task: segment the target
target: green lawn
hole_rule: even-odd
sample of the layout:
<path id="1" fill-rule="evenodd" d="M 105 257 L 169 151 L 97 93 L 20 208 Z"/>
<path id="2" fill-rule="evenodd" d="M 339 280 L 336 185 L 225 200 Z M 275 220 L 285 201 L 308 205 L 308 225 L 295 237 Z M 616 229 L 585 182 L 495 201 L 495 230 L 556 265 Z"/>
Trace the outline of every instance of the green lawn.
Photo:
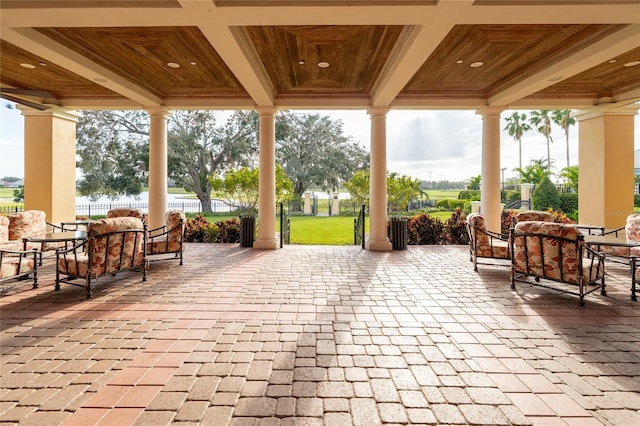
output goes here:
<path id="1" fill-rule="evenodd" d="M 353 233 L 354 227 L 354 218 L 341 216 L 325 217 L 303 216 L 294 216 L 290 218 L 290 230 L 291 244 L 322 245 L 350 245 L 354 243 Z M 365 223 L 366 232 L 368 232 L 368 219 Z M 279 227 L 279 220 L 277 224 Z"/>

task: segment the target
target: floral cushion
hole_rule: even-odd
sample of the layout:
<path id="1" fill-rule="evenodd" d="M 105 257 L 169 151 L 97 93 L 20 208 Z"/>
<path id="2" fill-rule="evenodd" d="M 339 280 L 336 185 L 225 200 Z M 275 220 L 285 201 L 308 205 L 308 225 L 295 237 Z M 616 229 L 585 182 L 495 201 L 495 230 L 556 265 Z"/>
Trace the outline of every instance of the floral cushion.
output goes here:
<path id="1" fill-rule="evenodd" d="M 34 261 L 33 257 L 25 258 L 18 257 L 10 258 L 4 257 L 0 266 L 0 278 L 6 278 L 11 277 L 16 275 L 20 272 L 24 272 L 29 271 L 34 269 Z"/>
<path id="2" fill-rule="evenodd" d="M 640 242 L 640 214 L 632 214 L 627 217 L 625 231 L 627 242 Z"/>
<path id="3" fill-rule="evenodd" d="M 107 218 L 126 217 L 134 217 L 139 219 L 143 222 L 146 222 L 147 215 L 143 213 L 140 209 L 130 208 L 117 208 L 107 211 Z"/>
<path id="4" fill-rule="evenodd" d="M 36 210 L 28 210 L 26 211 L 14 213 L 9 216 L 10 223 L 9 228 L 9 240 L 23 240 L 21 238 L 38 236 L 46 234 L 46 215 L 44 211 Z"/>
<path id="5" fill-rule="evenodd" d="M 87 230 L 89 237 L 87 255 L 83 255 L 60 257 L 58 261 L 58 267 L 61 272 L 85 277 L 89 272 L 95 277 L 131 267 L 141 265 L 145 262 L 144 256 L 144 239 L 141 233 L 129 233 L 105 235 L 114 232 L 133 229 L 143 230 L 143 223 L 139 218 L 129 217 L 118 217 L 98 220 L 88 225 Z M 88 271 L 89 255 L 92 262 L 91 271 Z"/>
<path id="6" fill-rule="evenodd" d="M 8 230 L 10 222 L 8 217 L 4 216 L 0 216 L 0 243 L 3 243 L 9 241 L 9 232 Z"/>
<path id="7" fill-rule="evenodd" d="M 579 270 L 579 257 L 584 251 L 584 241 L 578 241 L 579 230 L 572 226 L 540 221 L 526 221 L 516 224 L 515 229 L 513 260 L 513 265 L 515 272 L 571 283 L 579 283 L 581 276 L 590 281 L 602 276 L 604 272 L 602 267 L 591 276 L 590 272 L 591 259 L 583 258 L 583 271 Z M 518 235 L 519 234 L 536 234 L 528 236 Z M 563 237 L 563 240 L 551 237 Z"/>
<path id="8" fill-rule="evenodd" d="M 481 214 L 473 213 L 467 216 L 467 220 L 472 228 L 472 232 L 471 239 L 475 238 L 475 253 L 477 257 L 508 259 L 510 258 L 509 251 L 509 242 L 492 237 L 486 233 L 486 226 L 485 219 Z M 475 233 L 473 230 L 475 227 Z"/>
<path id="9" fill-rule="evenodd" d="M 519 212 L 515 215 L 513 220 L 514 224 L 519 222 L 530 221 L 554 222 L 553 215 L 548 212 L 531 210 L 529 211 L 525 211 Z"/>
<path id="10" fill-rule="evenodd" d="M 170 210 L 165 214 L 167 234 L 159 236 L 154 240 L 152 239 L 147 245 L 147 254 L 171 253 L 180 251 L 182 247 L 182 235 L 184 231 L 184 226 L 179 226 L 181 222 L 184 224 L 186 217 L 182 211 L 178 210 Z"/>

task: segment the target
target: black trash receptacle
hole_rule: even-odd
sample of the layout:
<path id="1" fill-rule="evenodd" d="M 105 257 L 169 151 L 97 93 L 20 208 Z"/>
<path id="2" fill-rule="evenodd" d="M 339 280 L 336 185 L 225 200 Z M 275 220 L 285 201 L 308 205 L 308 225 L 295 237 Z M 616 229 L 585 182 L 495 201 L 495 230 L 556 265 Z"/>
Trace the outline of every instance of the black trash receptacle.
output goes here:
<path id="1" fill-rule="evenodd" d="M 391 234 L 392 250 L 407 250 L 408 239 L 407 234 L 407 220 L 404 218 L 397 217 L 391 218 L 390 225 L 391 230 Z"/>
<path id="2" fill-rule="evenodd" d="M 253 247 L 254 238 L 255 234 L 255 216 L 240 216 L 240 247 Z"/>

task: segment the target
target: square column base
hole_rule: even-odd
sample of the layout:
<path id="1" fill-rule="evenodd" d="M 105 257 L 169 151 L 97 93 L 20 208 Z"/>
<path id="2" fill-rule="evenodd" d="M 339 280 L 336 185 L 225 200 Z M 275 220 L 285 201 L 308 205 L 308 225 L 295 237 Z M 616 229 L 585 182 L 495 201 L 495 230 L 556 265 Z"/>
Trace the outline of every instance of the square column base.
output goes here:
<path id="1" fill-rule="evenodd" d="M 367 249 L 371 251 L 392 251 L 392 244 L 387 237 L 386 239 L 380 240 L 368 240 L 367 245 Z"/>

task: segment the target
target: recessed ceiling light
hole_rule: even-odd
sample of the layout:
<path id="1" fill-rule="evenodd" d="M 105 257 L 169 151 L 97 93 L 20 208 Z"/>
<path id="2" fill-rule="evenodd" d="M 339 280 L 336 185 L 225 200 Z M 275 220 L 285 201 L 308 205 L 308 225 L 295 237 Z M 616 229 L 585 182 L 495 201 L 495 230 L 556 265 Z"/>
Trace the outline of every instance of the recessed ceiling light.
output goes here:
<path id="1" fill-rule="evenodd" d="M 196 61 L 192 61 L 191 60 L 190 65 L 195 66 L 197 65 L 197 62 Z"/>
<path id="2" fill-rule="evenodd" d="M 329 63 L 325 61 L 322 61 L 318 63 L 317 66 L 321 68 L 327 68 L 329 67 Z"/>
<path id="3" fill-rule="evenodd" d="M 168 66 L 175 69 L 178 68 L 180 68 L 180 64 L 174 62 L 170 62 L 166 64 L 168 65 L 166 66 Z"/>
<path id="4" fill-rule="evenodd" d="M 29 63 L 21 63 L 20 66 L 28 69 L 34 69 L 37 68 L 33 65 Z"/>
<path id="5" fill-rule="evenodd" d="M 484 63 L 480 61 L 476 61 L 478 62 L 474 62 L 469 65 L 471 66 L 469 67 L 476 68 L 480 67 L 484 65 Z"/>
<path id="6" fill-rule="evenodd" d="M 47 63 L 44 62 L 40 62 L 39 65 L 42 66 L 47 66 Z"/>
<path id="7" fill-rule="evenodd" d="M 305 64 L 305 60 L 304 59 L 300 59 L 298 62 L 299 65 L 303 65 Z"/>
<path id="8" fill-rule="evenodd" d="M 459 64 L 463 63 L 463 60 L 457 60 L 456 63 Z"/>
<path id="9" fill-rule="evenodd" d="M 561 80 L 565 77 L 561 76 L 555 76 L 548 78 L 548 81 L 551 82 L 556 82 Z"/>
<path id="10" fill-rule="evenodd" d="M 611 63 L 615 63 L 618 61 L 616 59 L 612 59 L 607 62 Z"/>
<path id="11" fill-rule="evenodd" d="M 627 67 L 631 67 L 635 66 L 640 65 L 640 61 L 630 61 L 632 62 L 625 63 L 624 66 Z"/>

